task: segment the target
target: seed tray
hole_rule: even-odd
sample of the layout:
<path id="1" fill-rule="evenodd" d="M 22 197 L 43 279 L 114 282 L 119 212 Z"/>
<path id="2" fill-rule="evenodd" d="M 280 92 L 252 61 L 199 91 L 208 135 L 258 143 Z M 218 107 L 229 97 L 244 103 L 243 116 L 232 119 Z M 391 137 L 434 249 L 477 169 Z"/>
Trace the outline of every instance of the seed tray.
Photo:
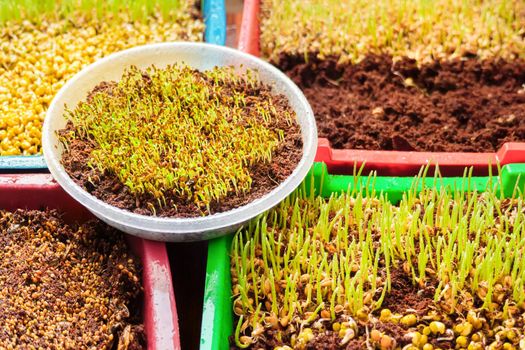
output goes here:
<path id="1" fill-rule="evenodd" d="M 233 333 L 233 314 L 231 292 L 230 253 L 232 234 L 210 241 L 208 245 L 208 252 L 201 333 L 201 350 L 229 350 L 229 338 Z M 491 177 L 458 177 L 436 178 L 430 176 L 418 181 L 416 189 L 420 190 L 424 187 L 428 188 L 469 189 L 482 192 L 489 186 L 499 186 L 507 197 L 511 196 L 516 187 L 523 189 L 525 185 L 525 164 L 510 164 L 502 167 L 500 176 Z M 316 194 L 327 197 L 334 193 L 339 193 L 350 191 L 364 181 L 368 181 L 368 177 L 357 177 L 345 175 L 331 175 L 325 163 L 315 163 L 310 176 L 306 177 L 305 188 L 311 188 L 312 183 Z M 388 195 L 388 199 L 394 203 L 398 202 L 402 197 L 404 193 L 414 188 L 415 177 L 388 177 L 376 176 L 366 187 L 373 185 L 377 194 L 381 193 Z"/>
<path id="2" fill-rule="evenodd" d="M 142 277 L 144 293 L 143 308 L 143 319 L 148 347 L 148 349 L 180 349 L 178 320 L 172 281 L 171 271 L 165 244 L 161 242 L 150 241 L 127 235 L 126 239 L 133 252 L 140 257 L 143 268 Z M 0 175 L 0 208 L 6 210 L 13 210 L 21 208 L 32 209 L 56 209 L 64 213 L 64 218 L 68 221 L 85 221 L 95 217 L 67 194 L 52 178 L 49 174 L 16 174 L 14 175 Z"/>
<path id="3" fill-rule="evenodd" d="M 225 4 L 224 0 L 202 0 L 202 13 L 205 25 L 204 38 L 205 42 L 221 45 L 224 45 L 226 40 L 226 17 Z M 43 155 L 34 155 L 32 156 L 0 156 L 0 172 L 47 172 L 48 170 Z"/>
<path id="4" fill-rule="evenodd" d="M 365 174 L 374 169 L 379 175 L 392 176 L 412 176 L 418 173 L 422 166 L 438 164 L 442 174 L 446 176 L 462 176 L 465 167 L 473 167 L 473 174 L 477 176 L 484 176 L 488 174 L 490 168 L 493 173 L 497 172 L 497 165 L 525 162 L 525 142 L 510 142 L 503 144 L 497 152 L 478 153 L 464 152 L 425 152 L 403 151 L 386 151 L 343 149 L 332 149 L 329 140 L 325 138 L 319 138 L 316 161 L 326 163 L 330 172 L 334 174 L 352 174 L 354 165 L 358 167 L 364 165 Z M 260 0 L 245 0 L 244 4 L 242 24 L 239 36 L 239 49 L 256 56 L 260 56 Z"/>

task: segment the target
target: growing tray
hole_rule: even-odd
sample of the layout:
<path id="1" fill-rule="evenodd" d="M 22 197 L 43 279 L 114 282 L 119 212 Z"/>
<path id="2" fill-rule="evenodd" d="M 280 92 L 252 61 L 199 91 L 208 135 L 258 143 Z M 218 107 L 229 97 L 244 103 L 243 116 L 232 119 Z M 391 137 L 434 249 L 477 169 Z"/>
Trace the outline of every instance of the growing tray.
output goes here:
<path id="1" fill-rule="evenodd" d="M 462 176 L 465 167 L 473 167 L 473 175 L 482 176 L 488 175 L 490 168 L 493 173 L 497 172 L 497 164 L 502 165 L 514 163 L 525 163 L 525 142 L 507 142 L 496 152 L 479 153 L 469 152 L 426 152 L 404 151 L 384 151 L 345 149 L 332 149 L 329 140 L 325 138 L 319 138 L 316 161 L 326 163 L 329 171 L 334 174 L 352 174 L 354 166 L 360 167 L 364 164 L 365 173 L 374 169 L 379 175 L 394 176 L 411 176 L 417 174 L 422 166 L 438 164 L 443 176 Z M 260 0 L 245 0 L 244 5 L 242 22 L 239 37 L 238 49 L 256 56 L 260 56 Z"/>
<path id="2" fill-rule="evenodd" d="M 140 258 L 143 267 L 142 276 L 144 293 L 143 308 L 143 320 L 147 339 L 148 349 L 180 349 L 178 321 L 170 267 L 165 244 L 161 242 L 154 242 L 126 235 L 126 239 L 132 250 Z M 95 217 L 75 201 L 53 180 L 49 174 L 16 174 L 14 175 L 0 175 L 0 209 L 13 210 L 21 208 L 30 209 L 56 209 L 64 213 L 64 218 L 68 221 L 82 222 Z"/>
<path id="3" fill-rule="evenodd" d="M 220 45 L 224 45 L 226 40 L 226 17 L 225 4 L 224 0 L 202 0 L 201 4 L 202 8 L 202 13 L 205 25 L 204 40 L 209 43 Z M 43 155 L 34 155 L 32 156 L 0 156 L 0 173 L 15 172 L 47 172 L 48 170 Z"/>
<path id="4" fill-rule="evenodd" d="M 208 245 L 208 252 L 201 333 L 201 350 L 229 350 L 229 338 L 233 333 L 233 319 L 231 289 L 230 260 L 231 235 L 210 241 Z M 525 164 L 510 164 L 502 167 L 500 175 L 492 177 L 456 177 L 440 178 L 428 177 L 418 182 L 417 189 L 433 187 L 455 189 L 470 189 L 482 192 L 489 186 L 499 183 L 506 197 L 510 197 L 516 187 L 523 189 L 525 184 Z M 345 192 L 359 186 L 361 181 L 367 181 L 369 177 L 357 177 L 345 175 L 331 175 L 325 163 L 315 163 L 312 172 L 305 184 L 306 188 L 310 188 L 312 180 L 315 192 L 324 197 L 329 197 L 331 194 Z M 388 195 L 388 199 L 394 203 L 398 202 L 406 191 L 412 190 L 415 177 L 386 177 L 376 176 L 373 182 L 376 194 L 383 193 Z"/>

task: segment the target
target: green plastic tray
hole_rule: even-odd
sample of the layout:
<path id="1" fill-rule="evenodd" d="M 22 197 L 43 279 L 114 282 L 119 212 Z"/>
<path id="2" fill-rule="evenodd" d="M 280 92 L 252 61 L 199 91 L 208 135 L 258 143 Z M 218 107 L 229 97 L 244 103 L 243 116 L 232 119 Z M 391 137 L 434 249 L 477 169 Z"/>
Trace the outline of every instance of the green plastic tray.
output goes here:
<path id="1" fill-rule="evenodd" d="M 230 260 L 229 254 L 231 245 L 232 234 L 210 241 L 208 247 L 208 252 L 200 346 L 200 350 L 229 350 L 229 338 L 233 333 L 233 319 L 231 289 Z M 438 178 L 430 177 L 418 181 L 416 189 L 420 190 L 424 187 L 435 187 L 447 189 L 469 189 L 484 192 L 489 185 L 500 186 L 505 196 L 511 197 L 515 188 L 523 189 L 525 184 L 525 164 L 510 164 L 502 167 L 500 175 L 492 177 L 472 177 L 468 179 L 461 177 Z M 328 174 L 325 163 L 315 163 L 312 171 L 312 176 L 307 176 L 306 188 L 309 188 L 313 180 L 316 193 L 324 197 L 328 197 L 333 193 L 345 192 L 359 186 L 361 181 L 368 181 L 368 177 L 359 177 Z M 375 177 L 373 184 L 376 194 L 383 193 L 388 195 L 388 199 L 396 204 L 402 197 L 403 193 L 413 188 L 415 177 Z M 372 180 L 367 185 L 372 187 Z"/>

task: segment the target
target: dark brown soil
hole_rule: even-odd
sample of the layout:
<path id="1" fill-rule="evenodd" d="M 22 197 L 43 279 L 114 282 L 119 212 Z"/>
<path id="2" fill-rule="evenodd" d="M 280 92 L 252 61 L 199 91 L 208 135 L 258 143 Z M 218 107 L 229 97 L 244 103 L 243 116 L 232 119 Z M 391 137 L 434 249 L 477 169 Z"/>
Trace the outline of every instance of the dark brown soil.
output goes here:
<path id="1" fill-rule="evenodd" d="M 429 307 L 434 304 L 433 301 L 434 291 L 433 287 L 420 288 L 412 283 L 412 278 L 400 270 L 393 270 L 391 273 L 391 287 L 390 292 L 386 295 L 381 307 L 389 309 L 394 313 L 407 314 L 407 310 L 413 310 L 418 316 L 422 316 L 426 314 L 430 311 Z"/>
<path id="2" fill-rule="evenodd" d="M 250 192 L 242 195 L 231 194 L 219 202 L 212 202 L 210 206 L 210 213 L 204 213 L 202 208 L 184 198 L 177 197 L 170 191 L 164 193 L 167 205 L 162 207 L 158 206 L 157 201 L 153 196 L 145 195 L 136 196 L 130 192 L 126 186 L 122 185 L 115 174 L 106 172 L 102 173 L 88 166 L 87 161 L 92 150 L 97 147 L 92 141 L 81 139 L 70 139 L 68 146 L 62 157 L 62 163 L 67 172 L 75 182 L 91 194 L 105 202 L 119 208 L 128 210 L 137 214 L 148 215 L 153 215 L 147 204 L 152 202 L 155 206 L 155 215 L 163 217 L 194 217 L 227 211 L 249 203 L 271 191 L 281 183 L 292 173 L 302 156 L 302 138 L 299 125 L 295 123 L 289 125 L 284 119 L 274 128 L 285 130 L 285 138 L 273 154 L 271 164 L 259 163 L 251 167 L 250 172 L 252 183 Z M 273 96 L 274 105 L 277 111 L 290 109 L 287 99 L 283 96 Z M 268 86 L 247 91 L 247 95 L 272 94 Z M 61 131 L 61 135 L 67 138 L 71 131 L 74 131 L 74 127 L 70 121 L 66 128 Z M 110 88 L 111 84 L 103 83 L 94 89 L 98 91 Z"/>
<path id="3" fill-rule="evenodd" d="M 325 332 L 318 334 L 317 337 L 308 344 L 307 349 L 312 350 L 320 349 L 327 350 L 332 350 L 336 349 L 341 350 L 360 350 L 370 348 L 374 348 L 374 346 L 369 340 L 367 345 L 367 336 L 364 332 L 357 337 L 351 340 L 346 344 L 342 346 L 341 343 L 341 338 L 334 331 L 325 331 Z M 376 329 L 396 340 L 398 346 L 402 346 L 412 343 L 405 336 L 406 331 L 398 325 L 390 323 L 377 322 L 379 323 L 368 325 L 369 331 Z"/>
<path id="4" fill-rule="evenodd" d="M 145 348 L 145 338 L 141 314 L 140 300 L 142 292 L 140 281 L 140 266 L 137 259 L 130 254 L 122 234 L 97 220 L 78 226 L 65 224 L 57 211 L 27 211 L 19 210 L 14 213 L 0 211 L 0 245 L 2 249 L 0 259 L 0 348 L 40 348 L 111 349 L 115 348 L 132 350 Z"/>
<path id="5" fill-rule="evenodd" d="M 279 67 L 287 73 L 303 91 L 311 104 L 316 116 L 320 137 L 328 138 L 334 148 L 379 150 L 477 152 L 497 150 L 503 143 L 511 141 L 525 141 L 525 61 L 506 62 L 502 60 L 481 62 L 474 57 L 450 62 L 435 62 L 418 68 L 414 60 L 404 59 L 395 63 L 387 56 L 370 56 L 356 65 L 346 64 L 339 65 L 335 59 L 319 60 L 312 54 L 306 64 L 303 57 L 281 57 Z"/>

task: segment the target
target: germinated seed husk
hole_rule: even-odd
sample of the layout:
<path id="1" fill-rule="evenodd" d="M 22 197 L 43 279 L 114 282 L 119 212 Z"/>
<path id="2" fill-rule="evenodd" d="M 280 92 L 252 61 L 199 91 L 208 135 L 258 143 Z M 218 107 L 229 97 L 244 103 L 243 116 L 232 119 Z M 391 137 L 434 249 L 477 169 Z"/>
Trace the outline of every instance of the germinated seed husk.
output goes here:
<path id="1" fill-rule="evenodd" d="M 392 205 L 385 197 L 369 198 L 363 196 L 364 186 L 348 194 L 335 194 L 327 199 L 297 193 L 262 218 L 236 234 L 233 240 L 231 262 L 233 309 L 238 321 L 234 339 L 237 347 L 288 349 L 343 348 L 360 349 L 370 347 L 378 349 L 443 349 L 454 348 L 483 349 L 519 349 L 525 344 L 524 324 L 525 304 L 525 202 L 522 195 L 514 199 L 500 199 L 500 192 L 491 190 L 484 194 L 427 190 L 418 195 L 411 190 L 398 205 Z"/>
<path id="2" fill-rule="evenodd" d="M 144 335 L 140 315 L 140 305 L 137 300 L 141 293 L 139 260 L 129 252 L 122 234 L 98 221 L 89 222 L 80 226 L 66 224 L 57 211 L 29 211 L 19 210 L 13 213 L 0 211 L 0 336 L 0 348 L 30 348 L 111 349 L 118 343 L 121 349 L 139 349 L 144 347 Z"/>
<path id="3" fill-rule="evenodd" d="M 181 1 L 177 6 L 173 5 L 171 11 L 164 15 L 159 12 L 132 17 L 130 10 L 122 10 L 115 13 L 103 6 L 104 11 L 97 16 L 93 10 L 71 11 L 57 18 L 54 14 L 45 13 L 35 18 L 27 18 L 0 24 L 0 156 L 19 155 L 33 155 L 41 152 L 41 129 L 46 111 L 53 97 L 66 81 L 87 65 L 109 54 L 135 46 L 151 43 L 179 41 L 202 41 L 203 25 L 202 20 L 196 19 L 192 1 Z"/>

